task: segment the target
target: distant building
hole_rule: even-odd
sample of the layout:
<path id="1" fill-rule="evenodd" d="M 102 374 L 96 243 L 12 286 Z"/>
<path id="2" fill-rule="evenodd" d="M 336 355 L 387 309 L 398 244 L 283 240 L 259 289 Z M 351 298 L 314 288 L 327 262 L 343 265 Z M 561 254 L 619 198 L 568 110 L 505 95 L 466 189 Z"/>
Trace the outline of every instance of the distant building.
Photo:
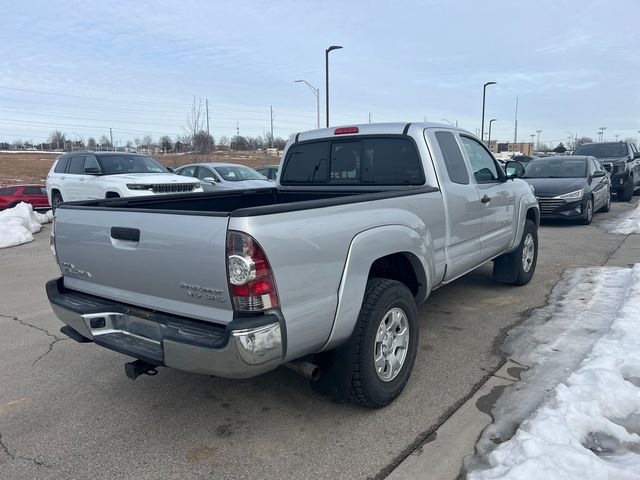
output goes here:
<path id="1" fill-rule="evenodd" d="M 488 146 L 491 152 L 498 156 L 503 157 L 509 156 L 513 154 L 533 155 L 534 149 L 534 143 L 524 143 L 520 142 L 515 144 L 511 142 L 501 142 L 497 140 L 492 140 Z"/>

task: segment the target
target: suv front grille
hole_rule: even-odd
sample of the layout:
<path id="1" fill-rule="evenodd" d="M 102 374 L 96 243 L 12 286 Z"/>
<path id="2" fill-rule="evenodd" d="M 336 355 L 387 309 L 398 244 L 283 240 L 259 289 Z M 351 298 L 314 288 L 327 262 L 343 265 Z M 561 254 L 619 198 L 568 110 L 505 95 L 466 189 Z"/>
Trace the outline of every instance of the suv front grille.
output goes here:
<path id="1" fill-rule="evenodd" d="M 152 184 L 152 191 L 155 193 L 170 193 L 191 192 L 200 185 L 196 183 L 170 183 L 166 184 Z"/>

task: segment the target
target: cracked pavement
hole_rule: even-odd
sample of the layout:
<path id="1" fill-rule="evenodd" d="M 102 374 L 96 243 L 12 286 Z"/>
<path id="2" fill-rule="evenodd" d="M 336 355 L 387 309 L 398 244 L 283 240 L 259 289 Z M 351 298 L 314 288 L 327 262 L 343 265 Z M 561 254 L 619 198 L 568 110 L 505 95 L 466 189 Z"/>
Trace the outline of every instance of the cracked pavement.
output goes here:
<path id="1" fill-rule="evenodd" d="M 384 478 L 394 467 L 428 438 L 504 361 L 498 350 L 504 331 L 519 321 L 524 311 L 544 304 L 546 296 L 567 266 L 603 264 L 624 238 L 598 229 L 599 215 L 594 226 L 552 225 L 542 227 L 540 262 L 532 283 L 521 288 L 493 284 L 489 265 L 437 291 L 419 310 L 421 329 L 420 344 L 413 375 L 404 393 L 389 407 L 375 411 L 331 402 L 313 393 L 306 380 L 283 368 L 256 378 L 236 381 L 197 375 L 162 368 L 155 377 L 144 376 L 133 382 L 124 376 L 123 365 L 130 358 L 97 346 L 66 341 L 45 296 L 44 282 L 60 275 L 48 249 L 48 226 L 31 243 L 0 252 L 0 479 L 147 479 L 222 478 L 226 479 L 301 478 Z M 633 204 L 613 203 L 613 213 L 633 208 Z"/>

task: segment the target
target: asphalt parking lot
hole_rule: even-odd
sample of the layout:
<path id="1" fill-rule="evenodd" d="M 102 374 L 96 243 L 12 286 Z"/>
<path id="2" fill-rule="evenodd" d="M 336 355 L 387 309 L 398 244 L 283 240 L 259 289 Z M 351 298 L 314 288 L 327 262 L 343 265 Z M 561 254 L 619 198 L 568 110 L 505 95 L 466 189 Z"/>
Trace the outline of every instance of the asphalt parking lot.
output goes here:
<path id="1" fill-rule="evenodd" d="M 92 344 L 78 344 L 59 333 L 60 323 L 50 311 L 43 283 L 59 274 L 48 247 L 49 226 L 32 243 L 0 251 L 0 479 L 65 478 L 121 479 L 192 478 L 256 479 L 269 478 L 383 478 L 457 409 L 504 361 L 499 349 L 504 332 L 523 318 L 532 309 L 544 305 L 546 297 L 566 267 L 604 264 L 626 237 L 608 233 L 598 225 L 634 207 L 637 199 L 630 203 L 613 203 L 611 213 L 596 215 L 591 227 L 556 223 L 541 226 L 538 267 L 532 282 L 524 288 L 493 284 L 489 264 L 437 292 L 420 309 L 422 334 L 415 368 L 407 389 L 391 406 L 377 411 L 333 403 L 313 393 L 307 380 L 284 368 L 251 380 L 233 381 L 163 369 L 154 377 L 143 376 L 134 382 L 124 376 L 123 364 L 130 359 Z"/>

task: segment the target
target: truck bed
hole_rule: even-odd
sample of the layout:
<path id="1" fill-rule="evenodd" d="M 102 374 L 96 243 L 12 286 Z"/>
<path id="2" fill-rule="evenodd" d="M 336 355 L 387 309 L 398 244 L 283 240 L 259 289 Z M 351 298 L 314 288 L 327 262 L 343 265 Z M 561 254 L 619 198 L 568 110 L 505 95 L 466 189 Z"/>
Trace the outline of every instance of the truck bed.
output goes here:
<path id="1" fill-rule="evenodd" d="M 164 213 L 185 213 L 193 215 L 224 216 L 247 216 L 271 214 L 297 210 L 319 208 L 337 205 L 369 201 L 437 191 L 435 187 L 404 187 L 392 189 L 364 191 L 360 188 L 349 190 L 280 190 L 276 188 L 166 195 L 160 196 L 138 197 L 72 202 L 65 203 L 62 208 L 77 209 L 96 209 L 119 210 Z"/>

